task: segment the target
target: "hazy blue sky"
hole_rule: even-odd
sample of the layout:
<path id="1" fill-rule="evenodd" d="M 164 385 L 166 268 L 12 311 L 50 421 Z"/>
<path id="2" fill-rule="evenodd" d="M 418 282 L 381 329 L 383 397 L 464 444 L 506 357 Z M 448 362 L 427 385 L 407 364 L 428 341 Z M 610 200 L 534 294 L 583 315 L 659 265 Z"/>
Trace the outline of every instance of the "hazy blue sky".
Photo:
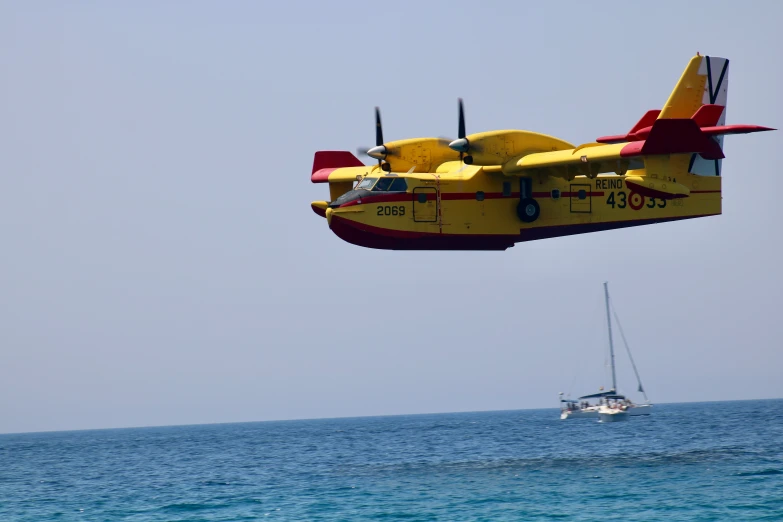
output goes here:
<path id="1" fill-rule="evenodd" d="M 340 241 L 310 209 L 310 201 L 328 198 L 328 187 L 309 183 L 313 154 L 318 149 L 352 150 L 374 142 L 373 105 L 381 106 L 386 139 L 456 134 L 456 97 L 465 98 L 468 133 L 505 127 L 537 130 L 578 144 L 628 130 L 646 110 L 661 107 L 691 56 L 698 52 L 731 59 L 727 122 L 783 127 L 780 3 L 700 2 L 557 2 L 538 7 L 515 1 L 448 1 L 404 2 L 49 2 L 0 1 L 0 372 L 0 432 L 477 410 L 557 407 L 557 392 L 587 393 L 604 383 L 606 338 L 602 283 L 607 280 L 651 400 L 665 402 L 782 397 L 783 350 L 780 160 L 783 131 L 725 138 L 723 216 L 520 244 L 504 253 L 394 252 L 363 249 Z M 618 353 L 620 387 L 633 392 L 633 376 L 623 352 Z"/>

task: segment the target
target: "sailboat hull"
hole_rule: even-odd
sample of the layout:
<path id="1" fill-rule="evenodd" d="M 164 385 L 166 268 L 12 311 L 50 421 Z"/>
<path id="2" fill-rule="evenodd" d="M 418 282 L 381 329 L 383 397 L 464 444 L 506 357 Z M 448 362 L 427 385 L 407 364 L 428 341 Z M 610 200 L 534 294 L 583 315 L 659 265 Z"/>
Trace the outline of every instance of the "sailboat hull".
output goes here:
<path id="1" fill-rule="evenodd" d="M 561 420 L 574 419 L 592 419 L 599 418 L 599 413 L 598 408 L 592 406 L 592 408 L 568 411 L 561 412 Z M 629 416 L 643 416 L 650 415 L 652 410 L 652 405 L 648 404 L 644 404 L 640 405 L 633 405 L 628 408 L 627 412 Z"/>
<path id="2" fill-rule="evenodd" d="M 615 410 L 611 411 L 603 411 L 599 412 L 599 422 L 606 423 L 611 422 L 626 421 L 629 419 L 630 415 L 628 411 Z"/>
<path id="3" fill-rule="evenodd" d="M 642 404 L 640 405 L 634 405 L 630 407 L 628 411 L 631 416 L 639 416 L 650 415 L 652 410 L 652 404 Z"/>
<path id="4" fill-rule="evenodd" d="M 563 411 L 561 414 L 561 420 L 572 419 L 598 418 L 598 412 L 597 408 L 591 408 L 589 409 L 584 409 L 568 411 Z"/>

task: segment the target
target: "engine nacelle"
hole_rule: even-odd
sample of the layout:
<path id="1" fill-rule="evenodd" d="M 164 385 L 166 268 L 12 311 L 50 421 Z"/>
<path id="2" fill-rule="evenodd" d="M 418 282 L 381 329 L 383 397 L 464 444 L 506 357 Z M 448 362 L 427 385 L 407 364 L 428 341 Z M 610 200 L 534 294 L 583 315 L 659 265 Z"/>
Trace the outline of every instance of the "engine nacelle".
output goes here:
<path id="1" fill-rule="evenodd" d="M 547 135 L 530 131 L 516 130 L 501 130 L 473 134 L 466 137 L 467 143 L 467 154 L 471 157 L 467 162 L 474 165 L 489 166 L 504 165 L 513 158 L 519 158 L 527 154 L 534 153 L 573 149 L 574 145 L 563 140 Z"/>
<path id="2" fill-rule="evenodd" d="M 394 172 L 407 172 L 413 167 L 417 173 L 425 172 L 435 172 L 440 165 L 446 162 L 459 160 L 459 153 L 448 147 L 448 140 L 437 138 L 415 138 L 403 140 L 393 141 L 384 143 L 385 154 L 380 157 L 390 165 L 390 170 Z"/>

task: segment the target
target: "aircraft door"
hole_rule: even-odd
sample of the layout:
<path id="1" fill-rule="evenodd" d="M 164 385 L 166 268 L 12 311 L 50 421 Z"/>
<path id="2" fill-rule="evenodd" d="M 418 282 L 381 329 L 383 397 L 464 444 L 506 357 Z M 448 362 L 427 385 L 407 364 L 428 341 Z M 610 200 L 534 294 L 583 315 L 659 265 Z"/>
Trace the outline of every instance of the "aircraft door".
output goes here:
<path id="1" fill-rule="evenodd" d="M 413 191 L 413 217 L 415 222 L 436 222 L 438 213 L 437 189 L 433 187 L 416 187 Z"/>
<path id="2" fill-rule="evenodd" d="M 570 213 L 591 213 L 591 185 L 587 184 L 570 184 Z"/>

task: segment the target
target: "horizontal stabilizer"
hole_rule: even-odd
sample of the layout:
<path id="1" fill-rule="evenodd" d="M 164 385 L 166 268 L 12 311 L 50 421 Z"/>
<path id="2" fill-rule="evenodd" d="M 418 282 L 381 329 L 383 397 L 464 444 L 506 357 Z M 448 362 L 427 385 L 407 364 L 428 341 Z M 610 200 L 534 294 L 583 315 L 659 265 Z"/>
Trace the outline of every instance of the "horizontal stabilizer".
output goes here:
<path id="1" fill-rule="evenodd" d="M 706 159 L 721 159 L 725 157 L 718 143 L 702 132 L 694 120 L 690 119 L 657 119 L 645 140 L 631 143 L 623 148 L 621 156 L 652 155 L 690 153 L 699 153 Z"/>
<path id="2" fill-rule="evenodd" d="M 653 126 L 656 122 L 661 110 L 649 110 L 626 135 L 619 135 L 605 136 L 595 139 L 599 143 L 615 143 L 641 141 L 647 139 Z M 717 125 L 725 109 L 725 106 L 714 104 L 704 104 L 698 108 L 691 118 L 699 128 L 704 128 L 713 127 Z M 766 128 L 758 128 L 758 130 L 750 130 L 744 132 L 756 132 L 760 130 L 769 130 Z M 737 130 L 733 132 L 726 132 L 722 134 L 740 133 L 742 131 Z M 743 127 L 755 127 L 753 126 L 740 126 Z M 711 135 L 715 135 L 714 131 Z"/>
<path id="3" fill-rule="evenodd" d="M 750 125 L 738 124 L 736 125 L 728 125 L 709 127 L 704 127 L 700 130 L 706 135 L 711 136 L 717 136 L 735 134 L 744 134 L 748 133 L 768 131 L 777 129 L 755 125 Z"/>

